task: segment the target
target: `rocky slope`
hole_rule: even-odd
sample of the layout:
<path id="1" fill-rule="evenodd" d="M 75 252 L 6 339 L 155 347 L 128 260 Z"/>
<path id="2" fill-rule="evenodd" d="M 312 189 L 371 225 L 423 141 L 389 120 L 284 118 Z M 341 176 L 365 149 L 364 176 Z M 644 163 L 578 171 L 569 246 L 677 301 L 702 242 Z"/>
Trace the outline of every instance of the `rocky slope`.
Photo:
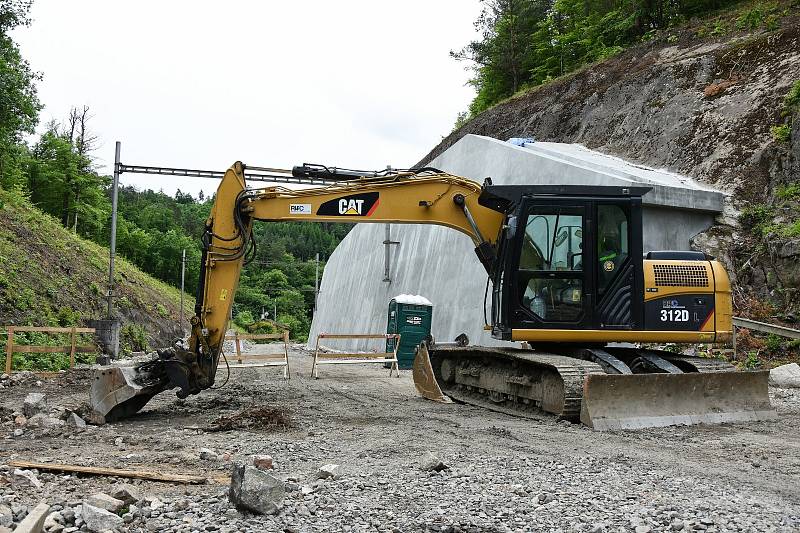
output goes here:
<path id="1" fill-rule="evenodd" d="M 800 282 L 800 239 L 783 236 L 772 237 L 743 230 L 738 223 L 739 210 L 750 205 L 774 205 L 776 190 L 800 179 L 800 119 L 795 115 L 790 140 L 777 141 L 771 132 L 773 126 L 787 122 L 784 100 L 792 85 L 800 79 L 800 9 L 786 1 L 775 5 L 778 21 L 751 31 L 736 31 L 737 11 L 710 21 L 695 21 L 601 63 L 512 98 L 483 113 L 446 137 L 422 162 L 429 161 L 466 134 L 478 134 L 503 139 L 514 137 L 533 137 L 538 140 L 577 143 L 639 163 L 686 174 L 731 194 L 730 206 L 715 229 L 697 237 L 695 245 L 725 260 L 739 285 L 762 297 L 773 297 L 775 306 L 798 305 L 796 288 Z M 707 37 L 710 27 L 728 28 L 726 35 Z M 752 251 L 761 243 L 763 252 L 752 258 Z M 793 222 L 791 212 L 783 222 Z"/>
<path id="2" fill-rule="evenodd" d="M 15 325 L 67 326 L 80 324 L 88 318 L 105 318 L 108 263 L 108 249 L 85 240 L 68 231 L 53 218 L 34 208 L 18 194 L 0 189 L 0 326 Z M 177 336 L 181 335 L 179 324 L 180 291 L 148 276 L 123 259 L 118 257 L 116 276 L 116 310 L 123 323 L 123 344 L 139 350 L 145 338 L 152 348 L 167 345 Z M 192 314 L 193 298 L 186 297 L 184 317 Z"/>

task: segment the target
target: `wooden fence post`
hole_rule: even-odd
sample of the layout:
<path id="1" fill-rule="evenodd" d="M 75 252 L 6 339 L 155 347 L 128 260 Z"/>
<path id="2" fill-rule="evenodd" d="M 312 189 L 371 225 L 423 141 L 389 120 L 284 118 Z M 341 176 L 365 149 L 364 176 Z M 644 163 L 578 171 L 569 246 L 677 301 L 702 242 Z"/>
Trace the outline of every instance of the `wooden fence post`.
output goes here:
<path id="1" fill-rule="evenodd" d="M 11 374 L 12 368 L 13 346 L 14 334 L 14 329 L 12 325 L 7 328 L 7 335 L 6 358 L 5 371 L 7 374 Z"/>
<path id="2" fill-rule="evenodd" d="M 237 356 L 237 360 L 238 364 L 242 364 L 242 360 L 241 351 L 240 341 L 238 333 L 236 330 L 235 335 L 235 344 Z"/>
<path id="3" fill-rule="evenodd" d="M 284 376 L 286 379 L 290 379 L 289 361 L 288 346 L 289 338 L 289 334 L 288 330 L 284 330 L 283 335 L 284 347 L 285 357 L 285 361 Z"/>
<path id="4" fill-rule="evenodd" d="M 70 356 L 69 369 L 73 369 L 75 365 L 76 340 L 76 328 L 73 326 L 71 330 L 71 347 Z"/>

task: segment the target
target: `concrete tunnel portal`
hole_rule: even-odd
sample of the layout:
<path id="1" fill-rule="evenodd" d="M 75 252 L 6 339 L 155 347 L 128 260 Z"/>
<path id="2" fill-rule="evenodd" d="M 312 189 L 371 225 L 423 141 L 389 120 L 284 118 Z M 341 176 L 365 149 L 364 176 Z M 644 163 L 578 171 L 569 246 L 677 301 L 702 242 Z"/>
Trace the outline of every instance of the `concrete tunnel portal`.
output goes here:
<path id="1" fill-rule="evenodd" d="M 315 316 L 312 323 L 308 344 L 312 347 L 319 333 L 380 333 L 386 331 L 388 301 L 400 294 L 419 294 L 433 302 L 432 336 L 441 341 L 451 340 L 465 332 L 472 344 L 488 346 L 508 344 L 495 340 L 484 328 L 484 294 L 487 280 L 485 271 L 474 254 L 474 245 L 467 236 L 447 228 L 429 225 L 381 224 L 358 224 L 337 247 L 328 262 L 322 278 Z M 647 186 L 653 188 L 643 199 L 643 248 L 645 252 L 652 250 L 690 250 L 692 237 L 711 227 L 724 205 L 724 195 L 685 176 L 645 167 L 574 144 L 517 140 L 513 143 L 468 134 L 428 164 L 433 167 L 480 182 L 490 176 L 495 184 L 545 184 Z M 354 339 L 331 346 L 337 349 L 365 351 L 382 350 L 380 341 Z"/>

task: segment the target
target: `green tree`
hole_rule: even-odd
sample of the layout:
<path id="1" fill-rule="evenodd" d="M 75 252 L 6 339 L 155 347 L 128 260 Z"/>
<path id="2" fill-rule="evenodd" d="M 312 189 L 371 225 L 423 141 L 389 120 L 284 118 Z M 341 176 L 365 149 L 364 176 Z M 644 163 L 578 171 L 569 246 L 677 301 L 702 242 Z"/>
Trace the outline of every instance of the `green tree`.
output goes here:
<path id="1" fill-rule="evenodd" d="M 26 133 L 33 133 L 41 106 L 37 97 L 35 83 L 41 76 L 32 71 L 28 63 L 23 59 L 17 46 L 8 33 L 12 28 L 29 25 L 28 15 L 31 2 L 24 0 L 0 0 L 0 186 L 7 188 L 24 186 L 24 174 L 22 170 L 27 154 L 21 143 L 22 135 Z"/>

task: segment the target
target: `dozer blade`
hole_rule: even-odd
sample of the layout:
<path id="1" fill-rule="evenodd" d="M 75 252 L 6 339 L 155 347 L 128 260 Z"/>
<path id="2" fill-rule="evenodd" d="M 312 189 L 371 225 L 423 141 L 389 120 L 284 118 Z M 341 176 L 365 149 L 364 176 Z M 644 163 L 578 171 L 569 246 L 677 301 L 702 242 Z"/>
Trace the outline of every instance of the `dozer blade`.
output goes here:
<path id="1" fill-rule="evenodd" d="M 777 414 L 771 406 L 768 394 L 768 371 L 751 372 L 710 372 L 673 374 L 663 373 L 626 375 L 598 374 L 587 375 L 585 379 L 580 419 L 586 425 L 596 430 L 634 429 L 652 427 L 766 420 L 777 419 Z"/>
<path id="2" fill-rule="evenodd" d="M 418 346 L 412 368 L 413 381 L 418 392 L 421 396 L 427 399 L 443 403 L 451 403 L 450 398 L 443 394 L 434 374 L 426 343 L 423 343 Z"/>

